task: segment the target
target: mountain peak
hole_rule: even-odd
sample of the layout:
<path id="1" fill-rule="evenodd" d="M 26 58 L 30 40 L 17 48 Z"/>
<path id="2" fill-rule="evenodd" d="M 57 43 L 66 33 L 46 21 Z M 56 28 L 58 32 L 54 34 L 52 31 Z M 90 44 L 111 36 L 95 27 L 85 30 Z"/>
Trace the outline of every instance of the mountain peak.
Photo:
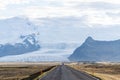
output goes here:
<path id="1" fill-rule="evenodd" d="M 89 37 L 85 40 L 88 42 L 86 42 L 76 49 L 73 53 L 69 58 L 70 60 L 75 61 L 106 61 L 115 62 L 119 62 L 120 60 L 120 52 L 119 48 L 120 50 L 120 44 L 119 46 L 120 42 L 118 40 L 112 41 L 100 41 L 94 40 L 90 37 Z"/>
<path id="2" fill-rule="evenodd" d="M 86 40 L 86 42 L 90 42 L 94 40 L 90 35 Z"/>

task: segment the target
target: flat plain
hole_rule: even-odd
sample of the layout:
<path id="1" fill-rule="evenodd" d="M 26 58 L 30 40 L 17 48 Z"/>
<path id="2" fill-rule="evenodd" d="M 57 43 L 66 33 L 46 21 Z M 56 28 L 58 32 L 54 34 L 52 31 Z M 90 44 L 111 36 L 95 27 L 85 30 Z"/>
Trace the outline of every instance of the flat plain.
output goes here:
<path id="1" fill-rule="evenodd" d="M 76 64 L 69 65 L 72 67 L 76 69 L 84 72 L 89 73 L 89 74 L 99 78 L 102 80 L 120 80 L 120 64 L 105 63 L 101 63 L 89 64 L 80 64 L 76 63 Z"/>
<path id="2" fill-rule="evenodd" d="M 36 75 L 40 74 L 39 75 L 43 73 L 45 69 L 46 70 L 50 68 L 56 64 L 48 63 L 0 63 L 0 80 L 29 80 L 29 77 L 32 76 L 34 77 L 34 73 L 35 75 L 38 74 Z"/>
<path id="3" fill-rule="evenodd" d="M 26 63 L 22 62 L 24 63 L 19 63 L 20 62 L 16 63 L 0 63 L 0 80 L 35 80 L 33 79 L 39 76 L 47 71 L 51 71 L 52 68 L 58 65 L 61 65 L 61 62 L 48 62 L 32 63 L 30 62 Z M 95 64 L 87 63 L 83 64 L 79 63 L 75 62 L 77 63 L 73 63 L 69 62 L 71 63 L 64 63 L 64 65 L 67 65 L 77 70 L 79 70 L 83 72 L 87 73 L 91 75 L 101 79 L 102 80 L 120 80 L 120 64 L 103 63 L 93 63 Z"/>

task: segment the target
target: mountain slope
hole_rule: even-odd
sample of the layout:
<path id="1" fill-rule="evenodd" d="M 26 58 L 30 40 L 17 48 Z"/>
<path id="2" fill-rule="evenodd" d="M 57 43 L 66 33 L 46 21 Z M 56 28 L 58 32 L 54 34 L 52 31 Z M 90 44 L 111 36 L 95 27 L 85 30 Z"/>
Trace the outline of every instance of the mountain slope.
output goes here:
<path id="1" fill-rule="evenodd" d="M 37 26 L 33 24 L 28 18 L 18 17 L 14 17 L 12 18 L 1 20 L 0 21 L 0 34 L 3 36 L 0 36 L 0 57 L 4 56 L 13 55 L 17 55 L 26 53 L 38 50 L 40 48 L 40 44 L 39 46 L 36 34 L 37 33 L 35 29 L 36 27 Z"/>
<path id="2" fill-rule="evenodd" d="M 26 53 L 35 51 L 40 49 L 40 45 L 39 45 L 37 40 L 36 39 L 34 34 L 30 34 L 32 35 L 21 36 L 21 37 L 23 41 L 22 43 L 16 43 L 13 45 L 9 43 L 8 45 L 8 43 L 3 45 L 4 44 L 0 44 L 0 57 L 4 56 L 13 55 L 17 55 Z"/>
<path id="3" fill-rule="evenodd" d="M 56 27 L 54 26 L 50 26 L 49 28 L 45 26 L 43 27 L 41 27 L 41 25 L 36 26 L 32 21 L 27 18 L 19 17 L 13 17 L 8 19 L 0 20 L 0 34 L 3 36 L 0 36 L 0 61 L 57 61 L 68 60 L 67 58 L 69 54 L 73 51 L 74 47 L 78 46 L 77 45 L 77 43 L 65 42 L 60 40 L 58 41 L 57 42 L 55 38 L 52 38 L 53 35 L 55 35 L 56 31 L 60 30 L 59 33 L 60 36 L 63 31 L 64 33 L 63 29 L 54 28 Z M 57 38 L 58 38 L 58 35 L 54 36 Z M 47 40 L 49 39 L 53 40 L 51 41 Z M 49 26 L 46 24 L 45 24 L 45 25 Z M 64 56 L 63 54 L 64 52 Z"/>
<path id="4" fill-rule="evenodd" d="M 84 43 L 73 52 L 73 54 L 68 58 L 72 61 L 114 61 L 112 62 L 116 61 L 120 61 L 120 40 L 112 41 L 100 41 L 94 40 L 90 37 L 88 37 Z"/>
<path id="5" fill-rule="evenodd" d="M 70 55 L 73 51 L 76 48 L 83 42 L 86 37 L 90 35 L 95 37 L 96 39 L 103 40 L 111 40 L 118 39 L 119 37 L 120 29 L 119 25 L 113 25 L 109 27 L 108 27 L 101 25 L 90 25 L 90 26 L 84 21 L 84 17 L 71 17 L 53 18 L 47 18 L 31 19 L 29 20 L 28 18 L 20 17 L 14 17 L 8 19 L 0 20 L 0 44 L 4 45 L 9 44 L 13 46 L 18 43 L 20 44 L 24 44 L 26 45 L 20 37 L 22 35 L 38 34 L 37 37 L 37 39 L 40 43 L 41 48 L 40 50 L 37 50 L 39 55 L 38 56 L 41 57 L 39 60 L 43 57 L 39 56 L 45 53 L 48 58 L 50 58 L 50 55 L 55 54 L 56 54 L 59 56 L 55 56 L 58 57 L 60 56 L 57 54 L 62 54 L 63 53 L 66 55 Z M 34 56 L 33 52 L 30 54 L 31 53 L 29 50 L 25 58 L 24 56 L 26 54 L 20 54 L 11 55 L 11 59 L 16 55 L 16 59 L 18 55 L 19 56 L 22 56 L 18 58 L 24 58 L 23 60 L 27 60 L 27 58 L 31 57 L 28 55 L 32 55 Z M 5 61 L 7 59 L 10 55 L 6 55 L 4 58 Z M 44 52 L 41 51 L 41 49 L 44 50 Z M 32 58 L 36 59 L 33 57 L 32 57 Z M 48 55 L 49 53 L 49 56 L 47 56 Z M 66 56 L 65 58 L 67 58 Z M 39 54 L 40 53 L 42 54 Z M 53 60 L 53 57 L 52 58 Z"/>

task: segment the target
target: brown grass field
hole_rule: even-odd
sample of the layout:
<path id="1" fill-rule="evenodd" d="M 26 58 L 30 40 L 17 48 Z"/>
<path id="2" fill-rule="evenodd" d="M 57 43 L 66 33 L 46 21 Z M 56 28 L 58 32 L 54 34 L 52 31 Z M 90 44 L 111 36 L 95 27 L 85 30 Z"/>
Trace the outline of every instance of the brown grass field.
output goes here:
<path id="1" fill-rule="evenodd" d="M 42 74 L 43 73 L 51 69 L 53 69 L 51 68 L 57 65 L 60 65 L 61 63 L 50 62 L 46 63 L 47 62 L 43 62 L 41 63 L 0 63 L 0 80 L 30 80 L 30 79 Z M 98 77 L 102 80 L 120 80 L 120 64 L 106 64 L 100 63 L 90 64 L 86 63 L 88 64 L 83 64 L 79 63 L 81 64 L 75 63 L 70 63 L 65 65 L 68 65 L 76 69 L 90 74 L 91 75 L 96 76 L 94 77 Z M 33 78 L 32 80 L 34 80 Z"/>
<path id="2" fill-rule="evenodd" d="M 89 73 L 89 74 L 99 78 L 102 80 L 120 80 L 120 64 L 104 64 L 100 63 L 94 64 L 76 64 L 78 63 L 70 65 L 72 67 L 76 69 L 84 72 Z"/>
<path id="3" fill-rule="evenodd" d="M 1 63 L 0 66 L 0 80 L 23 80 L 21 79 L 25 80 L 29 80 L 30 75 L 38 73 L 36 74 L 38 75 L 42 73 L 44 72 L 41 72 L 53 66 L 54 65 L 56 64 L 45 63 L 47 64 L 42 63 L 38 64 L 40 63 Z"/>

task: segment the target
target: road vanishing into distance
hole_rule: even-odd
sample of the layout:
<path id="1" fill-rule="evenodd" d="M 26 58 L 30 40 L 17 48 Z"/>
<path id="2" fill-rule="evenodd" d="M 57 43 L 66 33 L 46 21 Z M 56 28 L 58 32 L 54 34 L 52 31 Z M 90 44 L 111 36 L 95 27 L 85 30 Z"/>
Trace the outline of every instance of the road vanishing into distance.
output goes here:
<path id="1" fill-rule="evenodd" d="M 83 72 L 78 71 L 68 66 L 64 65 L 59 65 L 61 66 L 58 66 L 50 72 L 45 76 L 38 80 L 100 80 L 98 79 Z"/>

